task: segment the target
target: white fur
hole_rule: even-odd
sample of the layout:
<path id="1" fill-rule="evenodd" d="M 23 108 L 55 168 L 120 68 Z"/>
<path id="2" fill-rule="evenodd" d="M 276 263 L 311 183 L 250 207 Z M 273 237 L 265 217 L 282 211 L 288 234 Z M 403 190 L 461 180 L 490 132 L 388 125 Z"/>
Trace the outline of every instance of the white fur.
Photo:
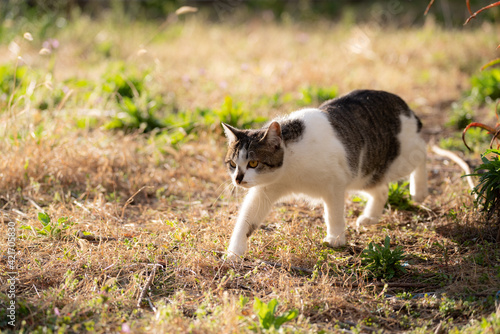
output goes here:
<path id="1" fill-rule="evenodd" d="M 246 170 L 247 163 L 246 152 L 238 157 L 237 168 L 244 168 L 246 172 L 241 186 L 250 188 L 242 206 L 228 248 L 228 256 L 233 259 L 244 254 L 247 248 L 247 235 L 251 227 L 257 227 L 264 220 L 274 203 L 282 198 L 304 194 L 309 199 L 323 201 L 325 210 L 324 215 L 327 231 L 324 241 L 333 247 L 345 244 L 344 198 L 348 190 L 362 190 L 368 195 L 369 199 L 363 214 L 357 219 L 357 226 L 376 223 L 381 215 L 387 198 L 388 182 L 397 180 L 412 173 L 410 191 L 415 200 L 422 201 L 427 194 L 427 184 L 425 164 L 426 154 L 426 144 L 417 132 L 417 123 L 414 117 L 401 116 L 402 128 L 399 138 L 401 145 L 400 154 L 391 165 L 380 185 L 368 190 L 362 189 L 367 182 L 367 178 L 352 176 L 348 164 L 344 147 L 331 126 L 325 113 L 317 109 L 305 109 L 292 113 L 289 117 L 295 119 L 301 119 L 306 126 L 303 135 L 298 141 L 280 145 L 285 149 L 283 165 L 274 172 L 259 174 L 251 169 Z M 237 171 L 232 177 L 234 182 Z"/>

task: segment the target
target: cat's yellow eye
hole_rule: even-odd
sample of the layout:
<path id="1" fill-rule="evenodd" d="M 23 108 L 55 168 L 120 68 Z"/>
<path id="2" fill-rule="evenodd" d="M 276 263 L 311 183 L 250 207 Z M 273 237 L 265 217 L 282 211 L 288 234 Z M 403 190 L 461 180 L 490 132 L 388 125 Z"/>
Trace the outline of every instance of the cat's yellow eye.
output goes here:
<path id="1" fill-rule="evenodd" d="M 236 163 L 235 162 L 231 160 L 229 163 L 232 168 L 236 168 Z"/>
<path id="2" fill-rule="evenodd" d="M 251 168 L 256 168 L 258 166 L 259 162 L 255 160 L 252 160 L 248 162 L 248 167 Z"/>

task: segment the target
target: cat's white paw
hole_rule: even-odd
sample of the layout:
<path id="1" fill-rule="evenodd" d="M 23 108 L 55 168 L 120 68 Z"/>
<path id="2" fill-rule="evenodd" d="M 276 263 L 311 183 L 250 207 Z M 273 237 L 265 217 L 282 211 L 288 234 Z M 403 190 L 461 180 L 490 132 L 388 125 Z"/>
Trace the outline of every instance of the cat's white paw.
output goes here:
<path id="1" fill-rule="evenodd" d="M 227 250 L 227 259 L 233 261 L 240 261 L 242 256 L 246 253 L 247 246 L 246 242 L 231 242 Z"/>
<path id="2" fill-rule="evenodd" d="M 227 260 L 225 261 L 236 263 L 241 262 L 243 260 L 242 256 L 236 254 L 228 251 L 225 258 Z"/>
<path id="3" fill-rule="evenodd" d="M 346 244 L 345 235 L 328 235 L 323 239 L 323 243 L 327 244 L 330 247 L 337 247 L 342 246 Z"/>
<path id="4" fill-rule="evenodd" d="M 379 220 L 378 218 L 371 217 L 364 215 L 362 215 L 357 218 L 356 225 L 358 228 L 362 226 L 368 226 L 372 225 L 377 224 Z"/>

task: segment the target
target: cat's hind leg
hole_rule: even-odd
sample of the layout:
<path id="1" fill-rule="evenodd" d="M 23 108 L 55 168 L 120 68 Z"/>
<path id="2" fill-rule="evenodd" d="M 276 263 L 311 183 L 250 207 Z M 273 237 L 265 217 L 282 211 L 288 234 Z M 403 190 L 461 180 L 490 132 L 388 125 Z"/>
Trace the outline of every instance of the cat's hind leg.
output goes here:
<path id="1" fill-rule="evenodd" d="M 422 202 L 428 194 L 427 177 L 426 165 L 426 161 L 425 156 L 417 166 L 416 169 L 411 173 L 410 178 L 410 192 L 412 199 L 418 202 Z"/>
<path id="2" fill-rule="evenodd" d="M 388 184 L 382 184 L 373 188 L 362 191 L 367 195 L 368 199 L 367 203 L 362 215 L 357 218 L 356 225 L 357 227 L 371 225 L 378 223 L 379 219 L 382 214 L 384 207 L 388 197 Z"/>

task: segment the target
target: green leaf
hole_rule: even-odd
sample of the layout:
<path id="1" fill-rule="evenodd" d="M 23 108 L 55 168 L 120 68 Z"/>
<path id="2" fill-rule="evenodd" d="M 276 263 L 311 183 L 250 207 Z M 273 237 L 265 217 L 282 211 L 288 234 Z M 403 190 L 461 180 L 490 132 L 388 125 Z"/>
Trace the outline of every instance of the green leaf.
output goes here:
<path id="1" fill-rule="evenodd" d="M 39 212 L 38 215 L 38 220 L 43 224 L 41 225 L 46 226 L 50 224 L 50 218 L 47 214 L 43 212 Z"/>
<path id="2" fill-rule="evenodd" d="M 261 327 L 265 329 L 269 329 L 274 322 L 275 319 L 274 314 L 275 309 L 277 305 L 277 301 L 275 299 L 271 300 L 268 304 L 262 303 L 256 296 L 255 299 L 256 303 L 254 305 L 254 309 L 259 317 L 259 321 L 261 325 Z"/>
<path id="3" fill-rule="evenodd" d="M 246 305 L 248 303 L 249 299 L 248 297 L 242 296 L 240 294 L 239 299 L 239 303 L 241 308 L 243 309 Z"/>
<path id="4" fill-rule="evenodd" d="M 57 222 L 58 222 L 58 226 L 62 228 L 62 230 L 64 230 L 69 229 L 72 225 L 73 227 L 74 223 L 70 221 L 68 217 L 63 217 L 59 218 Z"/>
<path id="5" fill-rule="evenodd" d="M 257 314 L 259 312 L 262 307 L 263 303 L 262 302 L 259 298 L 255 297 L 254 300 L 254 310 Z"/>
<path id="6" fill-rule="evenodd" d="M 386 249 L 389 249 L 390 247 L 390 238 L 391 237 L 387 236 L 386 235 L 384 245 Z"/>
<path id="7" fill-rule="evenodd" d="M 294 309 L 286 312 L 282 315 L 277 317 L 275 315 L 278 304 L 278 302 L 276 299 L 272 299 L 269 303 L 265 304 L 256 297 L 255 296 L 254 308 L 254 312 L 258 315 L 260 327 L 264 329 L 269 329 L 273 327 L 278 330 L 284 322 L 292 320 L 297 317 L 298 311 Z M 240 299 L 241 302 L 241 296 Z"/>
<path id="8" fill-rule="evenodd" d="M 53 228 L 51 231 L 51 236 L 57 237 L 61 234 L 62 230 L 59 228 Z"/>
<path id="9" fill-rule="evenodd" d="M 294 309 L 284 313 L 284 314 L 276 318 L 274 324 L 275 329 L 279 329 L 284 322 L 290 321 L 296 318 L 298 315 L 299 314 L 298 310 Z"/>

